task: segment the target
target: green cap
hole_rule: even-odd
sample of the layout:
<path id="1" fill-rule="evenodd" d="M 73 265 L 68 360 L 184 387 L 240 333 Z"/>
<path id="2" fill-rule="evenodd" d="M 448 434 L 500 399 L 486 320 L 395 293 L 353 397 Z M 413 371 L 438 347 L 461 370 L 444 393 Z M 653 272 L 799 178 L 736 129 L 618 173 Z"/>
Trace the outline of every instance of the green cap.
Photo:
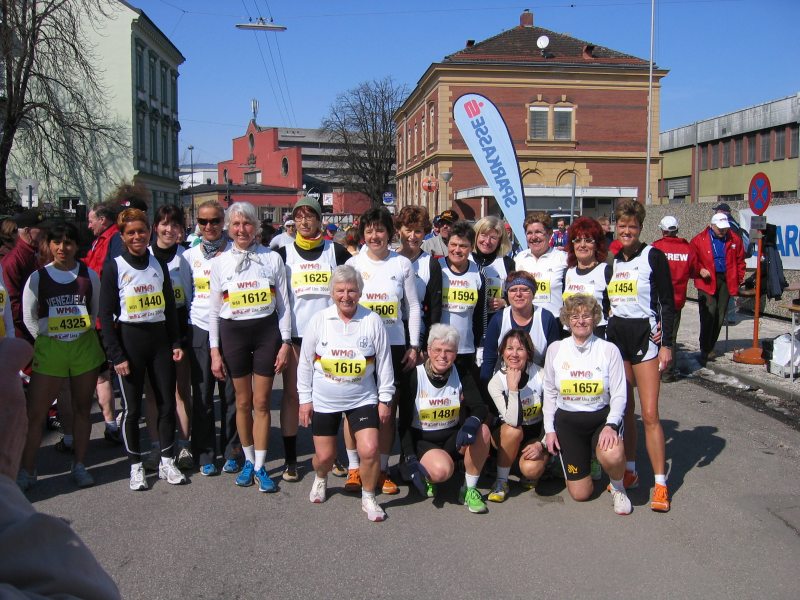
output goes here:
<path id="1" fill-rule="evenodd" d="M 298 200 L 293 208 L 292 213 L 293 218 L 298 208 L 307 207 L 314 211 L 321 222 L 322 218 L 322 214 L 318 201 L 311 197 L 307 196 L 303 196 Z"/>

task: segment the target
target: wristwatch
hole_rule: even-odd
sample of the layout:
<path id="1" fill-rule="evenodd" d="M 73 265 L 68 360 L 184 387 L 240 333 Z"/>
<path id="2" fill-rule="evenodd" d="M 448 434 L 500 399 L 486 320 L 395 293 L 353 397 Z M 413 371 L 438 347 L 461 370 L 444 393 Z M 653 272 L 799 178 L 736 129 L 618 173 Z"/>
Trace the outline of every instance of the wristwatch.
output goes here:
<path id="1" fill-rule="evenodd" d="M 604 425 L 610 428 L 616 432 L 619 433 L 619 425 L 615 423 L 608 423 L 608 422 Z"/>
<path id="2" fill-rule="evenodd" d="M 286 344 L 291 346 L 292 344 L 292 340 L 290 339 L 283 339 L 282 342 L 282 344 Z"/>

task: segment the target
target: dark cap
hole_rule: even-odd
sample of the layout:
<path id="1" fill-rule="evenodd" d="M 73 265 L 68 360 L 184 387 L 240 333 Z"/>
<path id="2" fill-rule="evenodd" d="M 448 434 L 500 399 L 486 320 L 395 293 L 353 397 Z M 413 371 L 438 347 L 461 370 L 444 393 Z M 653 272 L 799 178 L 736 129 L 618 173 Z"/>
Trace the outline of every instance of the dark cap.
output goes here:
<path id="1" fill-rule="evenodd" d="M 329 223 L 326 227 L 327 230 L 331 232 L 335 232 L 338 230 L 338 226 L 337 225 L 333 223 Z"/>
<path id="2" fill-rule="evenodd" d="M 452 224 L 458 221 L 458 215 L 452 210 L 447 210 L 443 211 L 439 216 L 440 223 L 444 223 L 444 222 Z"/>
<path id="3" fill-rule="evenodd" d="M 138 198 L 127 198 L 120 202 L 120 206 L 121 206 L 123 210 L 127 208 L 132 208 L 140 210 L 146 213 L 148 212 L 148 206 L 146 202 Z"/>
<path id="4" fill-rule="evenodd" d="M 13 219 L 18 228 L 22 228 L 41 227 L 43 216 L 37 209 L 29 209 L 14 215 Z"/>
<path id="5" fill-rule="evenodd" d="M 317 216 L 320 221 L 322 217 L 320 206 L 318 201 L 311 197 L 307 196 L 303 196 L 297 201 L 292 210 L 292 217 L 294 217 L 297 210 L 302 207 L 306 207 L 312 210 Z"/>
<path id="6" fill-rule="evenodd" d="M 729 205 L 726 203 L 721 203 L 712 208 L 715 211 L 723 211 L 727 213 L 731 213 L 731 209 Z"/>

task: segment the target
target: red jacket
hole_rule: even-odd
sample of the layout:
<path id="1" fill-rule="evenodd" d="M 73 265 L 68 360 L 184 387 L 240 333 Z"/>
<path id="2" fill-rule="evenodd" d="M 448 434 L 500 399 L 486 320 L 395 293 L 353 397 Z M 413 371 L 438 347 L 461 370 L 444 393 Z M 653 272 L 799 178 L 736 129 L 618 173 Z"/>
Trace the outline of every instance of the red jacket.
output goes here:
<path id="1" fill-rule="evenodd" d="M 666 236 L 652 243 L 652 246 L 662 251 L 666 256 L 669 264 L 673 286 L 675 309 L 680 311 L 685 304 L 688 279 L 699 276 L 699 269 L 696 249 L 688 241 L 683 238 L 671 236 Z"/>
<path id="2" fill-rule="evenodd" d="M 116 224 L 112 224 L 96 238 L 91 248 L 83 260 L 87 267 L 93 270 L 97 273 L 98 277 L 102 276 L 103 266 L 107 258 L 112 239 L 119 231 Z"/>
<path id="3" fill-rule="evenodd" d="M 698 258 L 698 267 L 694 282 L 697 289 L 710 294 L 716 293 L 716 287 L 717 283 L 711 239 L 712 230 L 708 227 L 692 239 L 691 244 L 696 250 Z M 738 289 L 744 280 L 745 272 L 744 247 L 740 237 L 729 229 L 725 243 L 726 273 L 726 282 L 728 290 L 731 295 L 738 295 Z M 703 268 L 710 272 L 710 280 L 704 280 L 699 275 L 699 271 Z"/>
<path id="4" fill-rule="evenodd" d="M 14 247 L 2 260 L 3 274 L 10 304 L 15 328 L 16 337 L 22 338 L 33 344 L 33 338 L 24 323 L 22 312 L 22 298 L 24 287 L 31 274 L 39 268 L 38 253 L 38 248 L 26 242 L 19 236 Z"/>

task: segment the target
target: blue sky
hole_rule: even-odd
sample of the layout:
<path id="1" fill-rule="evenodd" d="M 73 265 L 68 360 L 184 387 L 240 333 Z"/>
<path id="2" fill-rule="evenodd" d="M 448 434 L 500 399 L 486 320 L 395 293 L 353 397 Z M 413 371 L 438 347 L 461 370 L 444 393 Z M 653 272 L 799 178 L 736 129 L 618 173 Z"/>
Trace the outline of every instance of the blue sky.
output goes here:
<path id="1" fill-rule="evenodd" d="M 649 57 L 650 25 L 650 0 L 550 0 L 516 3 L 505 0 L 380 1 L 338 0 L 128 0 L 146 13 L 187 57 L 180 69 L 179 92 L 181 162 L 189 163 L 188 145 L 194 145 L 194 162 L 217 162 L 231 157 L 231 139 L 243 133 L 250 117 L 250 99 L 259 99 L 259 123 L 263 125 L 317 127 L 337 95 L 366 80 L 392 75 L 397 82 L 413 87 L 429 65 L 464 47 L 467 38 L 480 41 L 517 25 L 523 8 L 532 10 L 536 25 L 643 58 Z M 662 83 L 661 131 L 800 92 L 800 33 L 800 0 L 656 0 L 655 63 L 671 71 Z M 233 25 L 261 15 L 289 28 L 280 34 L 237 30 Z"/>

